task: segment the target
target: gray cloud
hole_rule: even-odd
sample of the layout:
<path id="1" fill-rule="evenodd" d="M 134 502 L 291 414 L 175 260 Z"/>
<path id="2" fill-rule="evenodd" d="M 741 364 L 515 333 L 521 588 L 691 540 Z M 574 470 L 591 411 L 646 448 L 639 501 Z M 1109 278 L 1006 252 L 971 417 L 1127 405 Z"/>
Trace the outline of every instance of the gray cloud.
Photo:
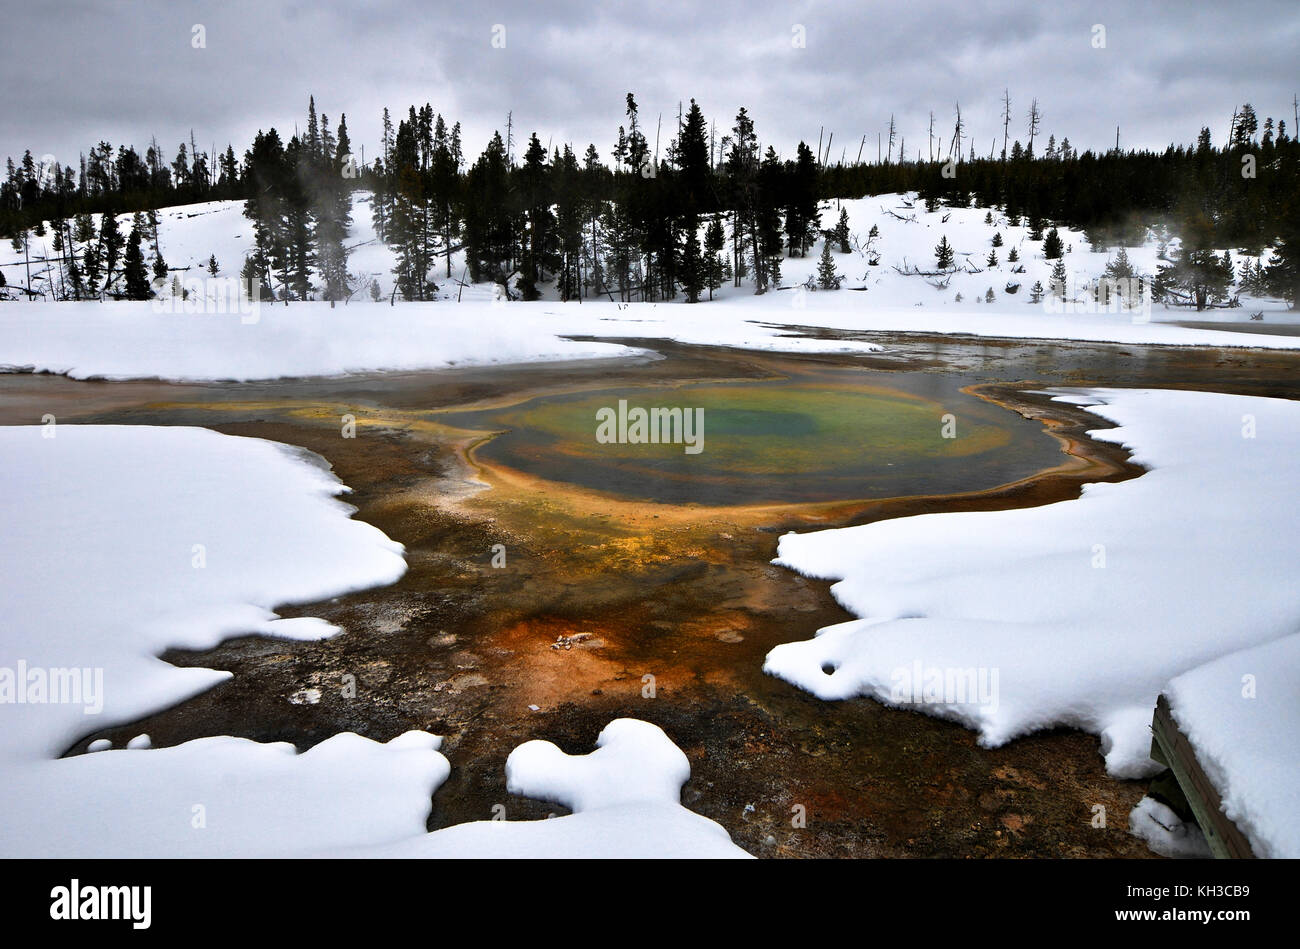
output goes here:
<path id="1" fill-rule="evenodd" d="M 890 4 L 841 0 L 624 3 L 535 2 L 457 3 L 383 0 L 362 4 L 223 2 L 121 3 L 84 1 L 14 6 L 5 12 L 0 77 L 10 94 L 0 116 L 0 155 L 53 154 L 68 165 L 98 140 L 144 146 L 154 134 L 169 154 L 193 131 L 202 149 L 233 144 L 240 154 L 260 127 L 290 132 L 303 121 L 309 93 L 333 123 L 345 111 L 354 143 L 374 155 L 384 105 L 399 118 L 409 104 L 424 104 L 463 124 L 466 153 L 472 157 L 512 111 L 519 142 L 535 129 L 546 142 L 596 143 L 605 158 L 622 117 L 624 93 L 635 91 L 651 141 L 661 112 L 664 144 L 672 137 L 679 102 L 694 96 L 723 135 L 741 104 L 749 108 L 762 139 L 789 155 L 799 139 L 815 141 L 821 126 L 836 136 L 832 157 L 853 156 L 865 134 L 867 156 L 894 113 L 911 155 L 926 151 L 928 113 L 948 136 L 957 101 L 980 154 L 1001 138 L 1001 93 L 1009 88 L 1013 107 L 1012 137 L 1025 138 L 1025 111 L 1036 96 L 1044 113 L 1042 135 L 1068 136 L 1076 147 L 1107 148 L 1119 123 L 1126 147 L 1191 142 L 1204 123 L 1222 140 L 1234 106 L 1251 100 L 1261 115 L 1291 118 L 1300 9 L 1292 0 L 1163 4 L 1140 9 L 1133 2 L 1043 3 L 1032 0 Z M 1107 48 L 1092 48 L 1093 24 L 1106 27 Z M 206 30 L 206 49 L 191 48 L 196 23 Z M 505 49 L 492 48 L 493 26 L 505 26 Z M 806 30 L 806 48 L 791 45 L 795 26 Z"/>

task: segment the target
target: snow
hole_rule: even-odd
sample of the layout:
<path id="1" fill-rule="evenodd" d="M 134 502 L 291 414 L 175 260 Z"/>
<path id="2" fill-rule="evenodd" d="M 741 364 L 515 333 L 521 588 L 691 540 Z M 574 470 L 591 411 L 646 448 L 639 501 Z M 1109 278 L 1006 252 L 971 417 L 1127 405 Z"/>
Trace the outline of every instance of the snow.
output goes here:
<path id="1" fill-rule="evenodd" d="M 500 822 L 426 834 L 432 795 L 451 772 L 437 736 L 414 730 L 382 744 L 349 732 L 334 736 L 300 753 L 292 746 L 217 735 L 158 750 L 143 733 L 118 750 L 101 738 L 85 756 L 57 757 L 89 732 L 148 715 L 197 694 L 228 677 L 214 670 L 175 667 L 155 657 L 166 648 L 204 649 L 231 635 L 255 633 L 304 639 L 330 637 L 339 630 L 316 618 L 278 619 L 271 609 L 280 604 L 313 601 L 396 580 L 406 571 L 402 546 L 356 519 L 336 495 L 346 491 L 318 455 L 271 442 L 179 427 L 57 425 L 0 428 L 0 515 L 7 539 L 0 556 L 0 768 L 6 803 L 0 811 L 0 855 L 29 857 L 554 856 L 744 856 L 720 826 L 681 807 L 678 796 L 691 770 L 683 753 L 655 726 L 625 719 L 609 725 L 592 755 L 569 757 L 545 742 L 525 743 L 506 762 L 510 790 L 562 802 L 581 813 L 546 823 Z M 289 698 L 313 703 L 320 695 L 312 688 Z"/>
<path id="2" fill-rule="evenodd" d="M 1211 858 L 1213 854 L 1203 834 L 1194 822 L 1181 820 L 1172 809 L 1151 797 L 1145 795 L 1129 814 L 1129 831 L 1144 841 L 1153 852 L 1170 858 Z"/>
<path id="3" fill-rule="evenodd" d="M 1300 632 L 1215 659 L 1175 678 L 1166 689 L 1173 718 L 1189 740 L 1204 771 L 1221 795 L 1223 810 L 1249 840 L 1254 853 L 1259 857 L 1300 858 L 1300 791 L 1296 779 L 1300 772 Z"/>
<path id="4" fill-rule="evenodd" d="M 538 821 L 481 821 L 451 827 L 382 852 L 386 856 L 521 858 L 743 858 L 750 855 L 734 845 L 723 827 L 681 806 L 679 792 L 691 774 L 688 759 L 658 726 L 631 718 L 612 721 L 598 736 L 594 753 L 569 756 L 551 742 L 531 740 L 515 749 L 505 763 L 509 792 L 560 804 L 572 810 L 571 815 Z"/>
<path id="5" fill-rule="evenodd" d="M 362 305 L 334 308 L 318 303 L 263 308 L 257 322 L 247 324 L 239 314 L 173 314 L 153 312 L 148 303 L 111 303 L 15 304 L 0 311 L 0 326 L 6 340 L 0 347 L 0 365 L 66 373 L 75 378 L 161 378 L 191 380 L 244 380 L 297 376 L 320 376 L 369 371 L 431 369 L 463 364 L 506 363 L 543 359 L 576 359 L 629 354 L 635 351 L 603 342 L 581 344 L 557 339 L 538 314 L 521 314 L 519 319 L 476 319 L 469 308 L 452 311 L 419 306 Z"/>
<path id="6" fill-rule="evenodd" d="M 0 555 L 0 763 L 7 803 L 0 811 L 0 852 L 7 856 L 100 856 L 290 854 L 324 846 L 343 846 L 423 830 L 430 790 L 445 777 L 447 766 L 432 735 L 382 745 L 345 734 L 297 756 L 289 745 L 261 745 L 235 738 L 211 738 L 156 751 L 143 733 L 122 748 L 59 760 L 57 756 L 87 732 L 145 716 L 225 680 L 225 672 L 173 667 L 155 657 L 169 646 L 202 650 L 237 632 L 319 639 L 336 631 L 326 623 L 277 620 L 274 605 L 306 602 L 396 580 L 406 569 L 401 547 L 372 526 L 350 519 L 351 508 L 335 498 L 344 489 L 318 457 L 266 441 L 222 435 L 205 429 L 61 425 L 0 428 L 0 507 L 7 540 Z M 55 670 L 78 670 L 80 691 L 54 692 Z M 52 684 L 43 695 L 32 688 L 33 675 Z M 205 811 L 206 828 L 191 825 Z"/>
<path id="7" fill-rule="evenodd" d="M 1096 389 L 1058 394 L 1119 427 L 1091 432 L 1093 438 L 1130 447 L 1135 461 L 1151 469 L 1134 480 L 1086 485 L 1079 499 L 1021 510 L 932 514 L 780 538 L 777 562 L 812 577 L 838 580 L 831 589 L 840 604 L 862 618 L 822 629 L 813 640 L 776 646 L 768 655 L 764 669 L 827 700 L 863 695 L 961 722 L 979 733 L 983 745 L 995 747 L 1023 734 L 1064 724 L 1099 735 L 1109 773 L 1121 778 L 1152 774 L 1149 726 L 1157 696 L 1170 679 L 1228 653 L 1280 639 L 1300 628 L 1300 606 L 1293 583 L 1300 556 L 1300 515 L 1293 498 L 1300 448 L 1300 404 L 1283 400 L 1183 391 Z"/>
<path id="8" fill-rule="evenodd" d="M 1012 226 L 997 211 L 986 225 L 984 208 L 943 208 L 931 213 L 907 194 L 823 203 L 823 227 L 834 226 L 841 204 L 849 214 L 855 250 L 834 256 L 845 281 L 841 291 L 806 292 L 801 286 L 815 271 L 821 242 L 805 256 L 782 261 L 782 289 L 756 296 L 750 286 L 719 288 L 716 300 L 688 308 L 681 302 L 619 304 L 604 298 L 558 304 L 554 287 L 543 287 L 543 301 L 527 304 L 495 300 L 495 283 L 458 286 L 465 267 L 463 251 L 453 252 L 451 281 L 439 260 L 437 301 L 388 305 L 394 259 L 391 250 L 376 238 L 370 220 L 369 193 L 355 194 L 349 271 L 358 290 L 347 306 L 318 303 L 254 304 L 239 298 L 234 283 L 254 238 L 240 202 L 217 202 L 159 210 L 162 254 L 190 293 L 188 301 L 175 298 L 169 283 L 160 299 L 144 303 L 13 303 L 0 307 L 0 366 L 113 378 L 146 377 L 193 380 L 254 379 L 636 355 L 636 351 L 606 340 L 643 338 L 791 352 L 869 352 L 882 348 L 879 341 L 819 339 L 816 328 L 872 333 L 906 332 L 1144 344 L 1300 348 L 1300 336 L 1180 327 L 1174 320 L 1294 328 L 1300 317 L 1280 301 L 1244 297 L 1240 308 L 1198 312 L 1182 307 L 1092 312 L 1072 301 L 1068 311 L 1028 300 L 1034 281 L 1048 285 L 1052 266 L 1024 224 Z M 1098 278 L 1114 253 L 1091 250 L 1081 232 L 1060 228 L 1071 286 Z M 932 268 L 939 236 L 948 237 L 961 267 L 942 290 L 894 268 Z M 32 238 L 34 286 L 46 286 L 53 277 L 51 235 Z M 1157 238 L 1152 232 L 1142 245 L 1126 249 L 1135 270 L 1150 276 L 1159 266 Z M 17 251 L 0 244 L 0 262 L 12 282 L 26 279 Z M 984 265 L 995 231 L 1004 237 L 996 268 Z M 373 279 L 380 283 L 384 302 L 372 303 L 365 289 Z M 215 279 L 204 269 L 210 255 L 219 261 Z M 1021 254 L 1018 266 L 1005 260 L 1013 246 Z M 1008 283 L 1020 283 L 1017 294 L 1006 293 Z M 123 232 L 129 232 L 131 217 L 122 215 Z M 869 228 L 879 230 L 867 249 Z M 991 288 L 995 302 L 982 302 Z"/>

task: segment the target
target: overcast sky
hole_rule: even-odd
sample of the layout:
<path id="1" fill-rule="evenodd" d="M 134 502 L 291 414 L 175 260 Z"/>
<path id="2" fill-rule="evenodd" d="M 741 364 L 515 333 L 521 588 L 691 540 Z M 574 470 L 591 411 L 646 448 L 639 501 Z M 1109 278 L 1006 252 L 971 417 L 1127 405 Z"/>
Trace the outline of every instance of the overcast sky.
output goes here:
<path id="1" fill-rule="evenodd" d="M 665 146 L 675 130 L 678 101 L 695 97 L 722 136 L 743 104 L 754 118 L 760 139 L 789 157 L 800 138 L 815 144 L 821 126 L 835 135 L 831 158 L 854 157 L 865 134 L 870 157 L 893 112 L 910 155 L 925 151 L 929 111 L 947 138 L 958 100 L 979 154 L 1001 139 L 1001 92 L 1011 91 L 1013 138 L 1026 139 L 1026 112 L 1036 96 L 1043 114 L 1042 141 L 1052 132 L 1080 149 L 1111 147 L 1118 123 L 1125 148 L 1188 142 L 1208 123 L 1216 143 L 1225 138 L 1234 106 L 1249 100 L 1261 116 L 1292 117 L 1292 95 L 1300 90 L 1300 3 L 1296 0 L 1141 2 L 1006 0 L 890 4 L 847 0 L 641 0 L 637 2 L 378 0 L 371 3 L 58 1 L 8 5 L 0 21 L 0 78 L 6 91 L 0 113 L 0 157 L 53 154 L 66 165 L 99 140 L 145 146 L 154 134 L 169 156 L 192 128 L 202 150 L 233 144 L 240 157 L 258 128 L 303 126 L 309 93 L 334 125 L 345 111 L 355 149 L 374 157 L 384 105 L 398 118 L 411 103 L 431 102 L 436 112 L 462 122 L 466 156 L 472 160 L 511 110 L 519 142 L 535 129 L 544 142 L 596 143 L 605 162 L 623 114 L 625 92 L 635 92 L 651 142 L 662 111 Z M 195 49 L 200 24 L 205 45 Z"/>

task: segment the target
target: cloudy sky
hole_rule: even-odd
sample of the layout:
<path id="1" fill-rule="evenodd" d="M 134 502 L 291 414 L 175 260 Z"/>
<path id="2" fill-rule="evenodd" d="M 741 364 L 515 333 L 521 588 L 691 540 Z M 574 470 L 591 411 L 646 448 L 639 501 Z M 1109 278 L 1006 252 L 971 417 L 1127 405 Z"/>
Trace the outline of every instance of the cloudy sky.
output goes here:
<path id="1" fill-rule="evenodd" d="M 1067 136 L 1080 149 L 1111 146 L 1119 123 L 1126 148 L 1192 141 L 1207 123 L 1217 143 L 1226 135 L 1234 106 L 1250 100 L 1261 116 L 1292 117 L 1292 95 L 1299 90 L 1300 4 L 1294 0 L 1143 2 L 1007 0 L 887 3 L 845 0 L 648 0 L 581 3 L 570 0 L 374 0 L 370 2 L 56 1 L 8 6 L 0 22 L 0 78 L 7 92 L 0 114 L 0 155 L 51 154 L 67 165 L 97 140 L 145 146 L 154 134 L 169 153 L 193 130 L 202 150 L 233 144 L 241 156 L 257 128 L 302 126 L 309 93 L 333 123 L 345 111 L 356 149 L 374 157 L 384 105 L 398 115 L 423 102 L 463 125 L 466 154 L 472 159 L 512 110 L 519 138 L 536 129 L 544 142 L 596 143 L 605 159 L 623 116 L 623 95 L 634 90 L 653 143 L 655 121 L 663 113 L 665 145 L 674 130 L 679 101 L 695 97 L 723 135 L 741 104 L 754 116 L 760 138 L 788 156 L 801 138 L 816 143 L 820 126 L 835 135 L 831 158 L 854 157 L 865 134 L 869 157 L 893 112 L 910 155 L 926 150 L 928 116 L 950 136 L 956 101 L 981 154 L 1001 135 L 1001 95 L 1008 88 L 1012 102 L 1012 138 L 1026 139 L 1026 112 L 1036 96 L 1044 117 L 1041 135 Z"/>

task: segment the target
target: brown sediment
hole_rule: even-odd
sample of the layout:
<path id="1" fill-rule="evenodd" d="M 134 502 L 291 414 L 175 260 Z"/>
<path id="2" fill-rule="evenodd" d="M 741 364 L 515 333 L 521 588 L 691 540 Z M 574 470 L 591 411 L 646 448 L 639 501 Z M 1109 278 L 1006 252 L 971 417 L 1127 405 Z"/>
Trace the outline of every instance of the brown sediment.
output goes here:
<path id="1" fill-rule="evenodd" d="M 1140 474 L 1121 447 L 1088 439 L 1086 430 L 1107 427 L 1095 414 L 1025 391 L 1050 385 L 1104 385 L 1115 378 L 1092 369 L 1034 376 L 1026 356 L 968 391 L 1042 423 L 1063 447 L 1061 464 L 1018 482 L 961 494 L 809 505 L 677 506 L 631 501 L 484 464 L 473 451 L 482 434 L 455 429 L 429 418 L 429 409 L 488 405 L 611 382 L 603 367 L 440 374 L 406 380 L 339 381 L 239 388 L 51 381 L 14 386 L 0 377 L 0 418 L 36 416 L 58 389 L 60 420 L 205 425 L 224 432 L 288 442 L 321 453 L 352 492 L 358 516 L 407 546 L 408 574 L 389 587 L 278 610 L 283 615 L 317 615 L 347 630 L 335 639 L 311 644 L 243 636 L 201 653 L 169 651 L 170 663 L 231 670 L 234 678 L 174 708 L 86 736 L 69 753 L 102 736 L 119 744 L 145 730 L 159 747 L 215 733 L 292 742 L 303 748 L 345 729 L 382 741 L 415 727 L 443 735 L 453 774 L 435 796 L 430 828 L 492 816 L 493 804 L 506 804 L 510 819 L 544 817 L 558 808 L 509 796 L 504 789 L 504 757 L 531 737 L 553 740 L 570 753 L 586 753 L 609 720 L 628 715 L 660 724 L 692 761 L 683 803 L 723 824 L 742 847 L 765 856 L 1145 856 L 1145 847 L 1126 833 L 1127 814 L 1144 786 L 1106 776 L 1095 737 L 1067 730 L 1037 734 L 996 749 L 979 748 L 974 734 L 957 725 L 863 700 L 827 704 L 761 672 L 769 649 L 849 618 L 821 583 L 771 565 L 780 531 L 847 525 L 921 513 L 1025 507 L 1076 497 L 1084 483 Z M 654 344 L 671 358 L 620 370 L 619 385 L 768 378 L 813 366 L 862 370 L 861 358 L 769 356 Z M 1256 364 L 1238 354 L 1220 385 L 1257 389 Z M 293 704 L 288 697 L 308 686 L 322 690 L 318 705 Z M 357 438 L 339 438 L 339 415 L 357 414 Z M 1143 385 L 1189 384 L 1167 371 L 1147 374 Z M 1223 369 L 1200 353 L 1186 361 L 1206 374 Z M 1001 346 L 996 361 L 1037 347 Z M 506 566 L 491 566 L 496 544 L 505 544 Z M 1107 828 L 1092 826 L 1097 804 L 1106 807 Z M 1267 384 L 1294 394 L 1294 385 L 1273 374 Z M 356 676 L 356 697 L 345 695 L 344 676 Z M 796 805 L 807 814 L 806 827 L 792 826 Z M 955 346 L 953 358 L 983 358 Z M 884 354 L 870 364 L 887 372 Z"/>

